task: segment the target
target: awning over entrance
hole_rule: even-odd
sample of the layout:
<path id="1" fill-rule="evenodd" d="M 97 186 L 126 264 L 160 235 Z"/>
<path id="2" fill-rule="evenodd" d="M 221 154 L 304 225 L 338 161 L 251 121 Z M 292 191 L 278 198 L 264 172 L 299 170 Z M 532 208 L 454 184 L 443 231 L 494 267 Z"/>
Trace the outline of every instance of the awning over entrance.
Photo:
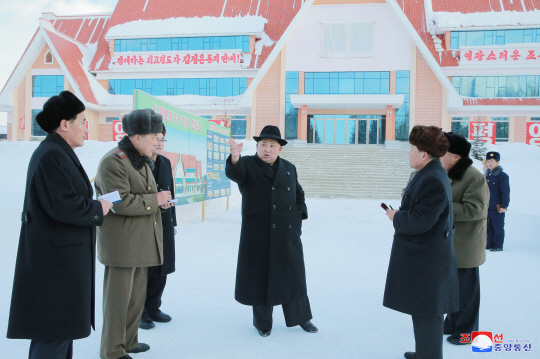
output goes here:
<path id="1" fill-rule="evenodd" d="M 291 104 L 296 108 L 300 108 L 304 105 L 312 109 L 386 109 L 389 105 L 396 109 L 400 108 L 403 104 L 405 95 L 401 94 L 397 95 L 294 95 L 290 94 Z"/>

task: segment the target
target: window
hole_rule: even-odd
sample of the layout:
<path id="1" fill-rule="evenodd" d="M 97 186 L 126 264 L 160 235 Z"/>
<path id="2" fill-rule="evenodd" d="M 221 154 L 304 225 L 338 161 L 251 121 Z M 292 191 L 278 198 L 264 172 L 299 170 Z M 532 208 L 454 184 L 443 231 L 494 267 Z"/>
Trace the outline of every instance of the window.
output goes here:
<path id="1" fill-rule="evenodd" d="M 540 43 L 540 29 L 519 29 L 515 30 L 481 31 L 455 31 L 451 32 L 451 38 L 450 49 L 458 49 L 464 46 L 483 46 L 500 45 L 520 43 Z"/>
<path id="2" fill-rule="evenodd" d="M 491 121 L 496 123 L 496 142 L 508 142 L 509 138 L 509 119 L 506 117 L 492 117 Z"/>
<path id="3" fill-rule="evenodd" d="M 37 76 L 32 76 L 32 97 L 49 97 L 57 95 L 64 90 L 64 75 L 54 76 L 48 76 L 41 75 Z"/>
<path id="4" fill-rule="evenodd" d="M 410 85 L 410 71 L 396 71 L 396 94 L 404 94 L 404 102 L 400 108 L 396 110 L 395 115 L 395 139 L 401 141 L 408 141 L 409 131 L 409 119 Z"/>
<path id="5" fill-rule="evenodd" d="M 298 94 L 299 80 L 299 71 L 287 71 L 286 76 L 286 82 L 285 105 L 285 140 L 298 138 L 298 110 L 291 104 L 290 99 L 290 94 Z"/>
<path id="6" fill-rule="evenodd" d="M 106 117 L 105 121 L 108 123 L 112 123 L 113 121 L 117 121 L 121 118 L 117 117 Z"/>
<path id="7" fill-rule="evenodd" d="M 321 29 L 322 34 L 321 39 L 321 46 L 320 57 L 368 57 L 373 56 L 374 22 L 362 22 L 360 23 L 323 23 Z"/>
<path id="8" fill-rule="evenodd" d="M 155 96 L 163 96 L 192 95 L 209 96 L 228 97 L 241 95 L 245 92 L 247 85 L 247 78 L 190 78 L 188 79 L 113 79 L 109 80 L 109 93 L 120 95 L 131 95 L 135 89 L 138 89 Z"/>
<path id="9" fill-rule="evenodd" d="M 205 37 L 161 38 L 124 39 L 115 39 L 114 52 L 169 51 L 183 51 L 206 50 L 228 50 L 237 49 L 243 52 L 248 53 L 250 49 L 250 36 L 245 35 L 241 36 L 223 36 Z"/>
<path id="10" fill-rule="evenodd" d="M 484 77 L 478 76 L 466 77 L 456 76 L 452 77 L 452 83 L 460 95 L 464 96 L 473 97 L 495 98 L 496 97 L 540 97 L 540 75 L 524 75 L 522 76 L 490 76 Z"/>
<path id="11" fill-rule="evenodd" d="M 47 51 L 46 55 L 45 53 L 44 63 L 47 64 L 53 64 L 53 57 L 50 51 Z"/>
<path id="12" fill-rule="evenodd" d="M 37 123 L 36 118 L 37 114 L 41 112 L 43 110 L 38 110 L 40 109 L 36 110 L 32 110 L 32 130 L 31 132 L 32 136 L 47 136 L 47 134 Z"/>
<path id="13" fill-rule="evenodd" d="M 246 116 L 232 116 L 231 119 L 231 137 L 238 139 L 245 139 L 246 137 L 246 129 L 247 123 Z"/>
<path id="14" fill-rule="evenodd" d="M 390 72 L 305 72 L 305 94 L 389 94 L 390 90 Z"/>
<path id="15" fill-rule="evenodd" d="M 451 122 L 451 131 L 462 135 L 467 139 L 469 138 L 469 118 L 467 117 L 452 117 Z"/>

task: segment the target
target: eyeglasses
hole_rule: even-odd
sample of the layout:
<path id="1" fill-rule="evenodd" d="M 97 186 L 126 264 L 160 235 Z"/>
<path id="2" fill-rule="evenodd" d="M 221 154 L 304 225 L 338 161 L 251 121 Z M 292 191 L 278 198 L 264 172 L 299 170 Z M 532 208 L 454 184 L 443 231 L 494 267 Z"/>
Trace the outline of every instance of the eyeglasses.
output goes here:
<path id="1" fill-rule="evenodd" d="M 161 139 L 163 140 L 157 140 L 158 143 L 163 143 L 167 141 L 168 140 Z"/>

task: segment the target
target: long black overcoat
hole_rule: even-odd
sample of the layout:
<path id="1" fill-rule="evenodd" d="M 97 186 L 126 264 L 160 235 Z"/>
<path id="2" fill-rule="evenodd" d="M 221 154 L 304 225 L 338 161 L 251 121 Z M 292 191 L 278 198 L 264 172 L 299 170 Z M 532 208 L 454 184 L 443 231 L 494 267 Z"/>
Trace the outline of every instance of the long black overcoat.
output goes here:
<path id="1" fill-rule="evenodd" d="M 83 338 L 89 336 L 91 326 L 94 327 L 94 306 L 96 225 L 101 225 L 103 221 L 103 212 L 100 202 L 92 199 L 93 191 L 86 173 L 73 150 L 62 137 L 54 133 L 48 135 L 33 153 L 28 168 L 21 230 L 15 270 L 7 337 L 17 339 L 61 340 Z"/>
<path id="2" fill-rule="evenodd" d="M 391 309 L 416 316 L 437 316 L 459 310 L 457 269 L 453 246 L 453 213 L 452 194 L 449 179 L 439 160 L 435 159 L 430 162 L 414 176 L 405 190 L 400 209 L 395 215 L 393 222 L 395 232 L 387 276 L 383 305 Z"/>
<path id="3" fill-rule="evenodd" d="M 175 242 L 174 227 L 177 226 L 176 217 L 176 212 L 175 207 L 172 207 L 161 213 L 163 229 L 163 264 L 160 266 L 148 267 L 148 276 L 164 276 L 175 271 Z M 172 167 L 168 158 L 158 155 L 155 162 L 155 172 L 154 176 L 156 181 L 158 191 L 170 191 L 173 199 L 175 197 L 174 192 L 174 179 L 172 175 Z"/>
<path id="4" fill-rule="evenodd" d="M 276 305 L 288 303 L 307 295 L 306 280 L 302 244 L 300 238 L 301 234 L 302 220 L 308 217 L 303 190 L 298 182 L 295 165 L 278 157 L 276 171 L 269 165 L 255 155 L 241 157 L 236 165 L 232 166 L 230 155 L 227 161 L 225 172 L 227 177 L 238 184 L 242 197 L 242 221 L 236 279 L 235 300 L 246 305 Z"/>

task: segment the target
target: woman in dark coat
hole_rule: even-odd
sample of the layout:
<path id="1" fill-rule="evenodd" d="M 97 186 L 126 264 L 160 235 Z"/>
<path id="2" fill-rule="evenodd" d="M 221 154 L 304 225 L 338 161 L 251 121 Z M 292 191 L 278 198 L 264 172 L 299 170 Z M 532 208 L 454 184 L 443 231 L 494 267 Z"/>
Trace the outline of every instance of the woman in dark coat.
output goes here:
<path id="1" fill-rule="evenodd" d="M 15 271 L 7 337 L 13 339 L 31 339 L 29 359 L 71 358 L 73 340 L 90 336 L 90 329 L 94 327 L 94 303 L 96 226 L 101 224 L 112 203 L 107 201 L 92 199 L 93 191 L 86 173 L 73 150 L 83 145 L 87 131 L 85 127 L 84 105 L 70 92 L 65 91 L 47 100 L 36 121 L 48 134 L 32 155 L 28 169 L 20 238 Z"/>
<path id="2" fill-rule="evenodd" d="M 447 138 L 440 129 L 434 126 L 416 126 L 412 129 L 409 139 L 412 147 L 409 153 L 410 166 L 418 171 L 405 189 L 400 210 L 387 210 L 387 215 L 393 222 L 395 232 L 387 276 L 383 305 L 389 308 L 412 315 L 416 346 L 416 353 L 410 352 L 404 353 L 407 359 L 442 359 L 443 314 L 459 311 L 458 294 L 458 278 L 453 246 L 453 218 L 452 193 L 448 177 L 439 160 L 447 151 L 449 144 Z"/>
<path id="3" fill-rule="evenodd" d="M 176 212 L 173 204 L 172 207 L 161 213 L 163 229 L 163 265 L 148 268 L 147 283 L 147 291 L 144 310 L 139 328 L 144 329 L 150 329 L 156 326 L 153 322 L 168 322 L 172 320 L 171 316 L 165 313 L 160 310 L 162 296 L 166 283 L 167 275 L 175 271 L 175 240 Z M 154 165 L 153 174 L 157 185 L 158 191 L 170 191 L 174 200 L 174 179 L 172 173 L 172 168 L 170 160 L 160 154 L 163 152 L 165 142 L 164 138 L 166 131 L 165 126 L 163 131 L 156 136 L 157 140 L 157 145 L 153 153 L 152 158 Z"/>

